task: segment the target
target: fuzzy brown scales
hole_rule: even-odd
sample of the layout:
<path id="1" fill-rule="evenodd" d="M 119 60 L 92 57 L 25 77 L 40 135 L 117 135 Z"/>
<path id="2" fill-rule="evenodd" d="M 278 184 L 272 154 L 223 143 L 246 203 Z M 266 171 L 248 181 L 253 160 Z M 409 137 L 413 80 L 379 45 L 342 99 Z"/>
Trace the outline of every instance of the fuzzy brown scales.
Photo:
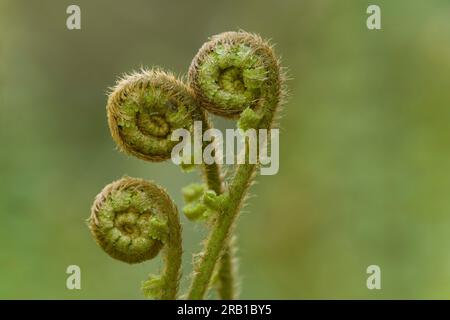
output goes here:
<path id="1" fill-rule="evenodd" d="M 259 110 L 264 106 L 279 107 L 285 94 L 284 85 L 285 76 L 281 68 L 280 63 L 275 54 L 271 45 L 258 35 L 242 31 L 238 32 L 225 32 L 211 37 L 209 41 L 202 46 L 194 58 L 190 66 L 188 75 L 189 83 L 202 107 L 213 113 L 227 118 L 238 119 L 243 110 L 247 107 L 251 107 L 254 111 L 259 112 L 265 116 L 261 124 L 266 127 L 271 127 L 273 120 L 273 116 L 276 110 Z M 229 102 L 224 102 L 208 97 L 200 83 L 200 69 L 203 64 L 210 59 L 210 55 L 216 50 L 218 46 L 223 46 L 227 49 L 237 45 L 241 45 L 250 48 L 250 54 L 258 58 L 261 67 L 265 69 L 265 78 L 261 83 L 261 90 L 259 96 L 256 96 L 254 100 L 245 105 L 238 105 L 230 106 Z M 276 98 L 279 102 L 274 104 L 266 100 L 272 98 Z"/>
<path id="2" fill-rule="evenodd" d="M 148 230 L 153 227 L 150 221 L 155 218 L 165 221 L 170 228 L 167 237 L 177 236 L 182 231 L 177 220 L 177 209 L 165 190 L 153 183 L 140 179 L 125 177 L 106 186 L 96 197 L 91 209 L 91 214 L 88 220 L 90 229 L 97 243 L 113 258 L 129 263 L 139 263 L 154 258 L 169 240 L 157 234 L 163 235 L 164 226 L 157 226 L 162 230 Z M 144 197 L 146 202 L 151 203 L 152 208 L 138 209 L 139 204 L 127 199 L 132 195 L 138 193 Z M 120 215 L 136 215 L 136 220 L 126 224 L 128 220 L 120 221 Z M 129 238 L 129 245 L 125 250 L 117 244 L 124 238 Z M 110 203 L 117 203 L 121 201 L 129 205 L 120 204 L 117 209 Z M 133 246 L 133 241 L 140 241 L 138 245 Z M 112 229 L 116 236 L 111 239 Z M 138 221 L 139 217 L 143 219 L 148 221 Z M 122 196 L 126 200 L 118 200 Z"/>
<path id="3" fill-rule="evenodd" d="M 181 128 L 191 130 L 193 121 L 201 119 L 192 92 L 186 85 L 171 74 L 157 70 L 145 70 L 125 76 L 119 80 L 109 95 L 107 106 L 107 112 L 108 122 L 112 137 L 121 151 L 147 161 L 158 162 L 170 159 L 171 149 L 176 143 L 170 140 L 171 131 Z M 138 117 L 132 117 L 132 108 L 140 108 L 135 114 L 145 116 L 147 122 L 142 125 L 138 123 Z M 145 101 L 146 96 L 152 103 Z M 145 128 L 145 124 L 150 125 L 150 128 Z M 136 131 L 134 133 L 130 127 Z"/>

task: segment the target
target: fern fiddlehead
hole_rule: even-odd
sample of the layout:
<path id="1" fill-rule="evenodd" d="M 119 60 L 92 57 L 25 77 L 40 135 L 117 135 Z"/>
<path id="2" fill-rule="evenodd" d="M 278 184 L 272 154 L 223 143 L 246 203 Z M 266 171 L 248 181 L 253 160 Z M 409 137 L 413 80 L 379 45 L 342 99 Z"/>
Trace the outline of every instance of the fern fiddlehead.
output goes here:
<path id="1" fill-rule="evenodd" d="M 209 42 L 205 43 L 194 58 L 189 70 L 189 82 L 202 106 L 213 113 L 229 118 L 238 118 L 238 126 L 244 130 L 251 128 L 260 129 L 271 129 L 277 111 L 281 104 L 283 95 L 283 76 L 279 62 L 270 45 L 258 36 L 244 32 L 226 32 L 213 37 Z M 195 269 L 194 276 L 188 295 L 188 299 L 202 299 L 209 285 L 215 266 L 223 251 L 257 168 L 258 164 L 240 164 L 236 168 L 231 182 L 226 193 L 225 199 L 218 210 L 217 215 L 198 264 Z"/>
<path id="2" fill-rule="evenodd" d="M 94 238 L 101 248 L 112 257 L 121 261 L 132 264 L 142 262 L 154 258 L 164 247 L 164 268 L 160 276 L 151 276 L 143 285 L 144 294 L 159 299 L 176 299 L 180 274 L 182 249 L 181 234 L 181 227 L 176 207 L 167 192 L 155 183 L 135 178 L 125 177 L 106 186 L 97 196 L 91 210 L 91 215 L 87 222 Z"/>
<path id="3" fill-rule="evenodd" d="M 182 128 L 191 131 L 195 120 L 201 120 L 201 115 L 191 94 L 185 85 L 171 74 L 158 70 L 142 70 L 141 72 L 128 75 L 119 80 L 109 97 L 107 105 L 108 121 L 112 137 L 122 151 L 147 161 L 156 162 L 170 159 L 172 148 L 178 143 L 170 139 L 173 130 Z"/>

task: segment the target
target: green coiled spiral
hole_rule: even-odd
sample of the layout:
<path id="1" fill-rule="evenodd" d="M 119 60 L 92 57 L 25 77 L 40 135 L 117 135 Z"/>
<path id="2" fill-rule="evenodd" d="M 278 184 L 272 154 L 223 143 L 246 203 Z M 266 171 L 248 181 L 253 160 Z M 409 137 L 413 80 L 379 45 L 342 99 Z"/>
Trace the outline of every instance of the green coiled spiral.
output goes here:
<path id="1" fill-rule="evenodd" d="M 101 248 L 113 258 L 132 264 L 142 262 L 153 258 L 165 247 L 165 267 L 161 276 L 151 276 L 144 285 L 144 290 L 149 291 L 148 296 L 160 299 L 175 299 L 177 290 L 180 272 L 182 248 L 181 241 L 181 227 L 176 206 L 164 189 L 152 182 L 135 178 L 125 177 L 106 186 L 96 197 L 91 210 L 91 214 L 88 223 L 93 236 Z"/>
<path id="2" fill-rule="evenodd" d="M 251 110 L 260 116 L 267 128 L 271 120 L 269 115 L 278 106 L 282 88 L 282 81 L 279 63 L 273 52 L 272 48 L 263 40 L 259 36 L 245 32 L 225 32 L 213 37 L 201 47 L 191 64 L 189 71 L 189 82 L 202 106 L 211 112 L 215 114 L 229 118 L 237 118 L 247 109 Z"/>
<path id="3" fill-rule="evenodd" d="M 107 107 L 108 122 L 112 136 L 120 150 L 144 160 L 155 162 L 170 159 L 172 148 L 178 143 L 170 139 L 171 135 L 174 130 L 183 128 L 191 131 L 195 120 L 200 119 L 196 102 L 187 86 L 170 74 L 159 70 L 144 70 L 140 72 L 125 76 L 119 80 L 109 96 Z"/>

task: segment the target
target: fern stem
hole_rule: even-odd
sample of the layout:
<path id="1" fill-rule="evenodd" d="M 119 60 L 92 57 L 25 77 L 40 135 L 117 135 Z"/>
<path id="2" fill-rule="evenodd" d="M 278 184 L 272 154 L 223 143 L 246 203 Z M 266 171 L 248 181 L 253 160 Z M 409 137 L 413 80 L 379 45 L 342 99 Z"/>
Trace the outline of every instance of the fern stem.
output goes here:
<path id="1" fill-rule="evenodd" d="M 233 224 L 237 217 L 257 166 L 250 164 L 243 164 L 238 166 L 236 171 L 225 202 L 226 206 L 218 214 L 217 220 L 215 221 L 206 243 L 206 247 L 198 266 L 195 266 L 195 275 L 188 294 L 188 299 L 198 300 L 203 298 L 208 286 L 217 262 L 223 251 L 225 243 L 228 243 L 229 236 L 231 232 Z"/>
<path id="2" fill-rule="evenodd" d="M 224 253 L 220 259 L 217 274 L 217 278 L 218 282 L 217 287 L 217 291 L 220 299 L 225 300 L 232 300 L 236 298 L 235 295 L 235 261 L 233 257 L 234 248 L 231 242 L 227 244 L 227 245 Z M 209 165 L 207 164 L 202 165 L 203 176 L 209 190 L 213 190 L 218 196 L 224 192 L 223 179 L 223 175 L 221 171 L 221 166 L 215 162 Z M 210 122 L 206 113 L 202 111 L 202 119 L 204 131 L 213 127 Z"/>
<path id="3" fill-rule="evenodd" d="M 218 271 L 217 276 L 217 291 L 220 299 L 225 300 L 231 300 L 236 299 L 236 265 L 234 257 L 233 258 L 234 246 L 232 239 L 226 248 L 224 253 L 220 259 Z"/>

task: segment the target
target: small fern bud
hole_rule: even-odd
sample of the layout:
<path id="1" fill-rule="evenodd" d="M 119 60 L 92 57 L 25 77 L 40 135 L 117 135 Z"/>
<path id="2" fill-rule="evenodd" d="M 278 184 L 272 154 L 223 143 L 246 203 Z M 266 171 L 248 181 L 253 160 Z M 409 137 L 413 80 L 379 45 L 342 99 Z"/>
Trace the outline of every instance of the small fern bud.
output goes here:
<path id="1" fill-rule="evenodd" d="M 272 124 L 274 110 L 278 107 L 282 93 L 283 79 L 278 60 L 269 44 L 256 35 L 245 32 L 225 32 L 213 37 L 201 47 L 191 64 L 189 71 L 189 82 L 199 100 L 202 107 L 215 114 L 229 118 L 238 118 L 243 111 L 249 108 L 265 116 L 260 125 L 267 128 Z M 250 126 L 254 128 L 254 123 Z"/>
<path id="2" fill-rule="evenodd" d="M 185 215 L 189 220 L 194 221 L 199 220 L 206 217 L 204 215 L 207 209 L 207 207 L 201 202 L 197 201 L 195 202 L 186 204 L 183 208 L 183 211 Z"/>
<path id="3" fill-rule="evenodd" d="M 182 192 L 184 199 L 186 203 L 190 203 L 195 201 L 199 199 L 202 196 L 205 191 L 205 185 L 196 183 L 194 183 L 189 185 L 182 188 Z"/>
<path id="4" fill-rule="evenodd" d="M 238 121 L 238 128 L 242 129 L 243 131 L 247 131 L 248 129 L 257 128 L 258 125 L 261 120 L 261 116 L 259 115 L 254 111 L 250 108 L 246 108 L 242 113 Z"/>
<path id="5" fill-rule="evenodd" d="M 166 191 L 154 183 L 140 179 L 125 177 L 106 186 L 96 198 L 91 210 L 91 215 L 88 221 L 90 230 L 96 241 L 104 251 L 114 258 L 127 263 L 139 263 L 153 258 L 166 246 L 164 253 L 165 266 L 162 276 L 166 284 L 164 291 L 153 297 L 163 299 L 174 299 L 177 292 L 181 262 L 181 228 L 176 207 Z M 147 284 L 147 293 L 151 291 Z"/>
<path id="6" fill-rule="evenodd" d="M 125 76 L 119 80 L 109 96 L 107 107 L 108 121 L 112 137 L 117 144 L 120 150 L 144 160 L 151 161 L 162 161 L 170 159 L 172 150 L 178 141 L 171 141 L 171 135 L 174 130 L 179 129 L 193 130 L 193 124 L 195 120 L 201 120 L 203 116 L 198 108 L 190 90 L 179 80 L 172 75 L 159 70 L 142 70 L 141 72 Z"/>

